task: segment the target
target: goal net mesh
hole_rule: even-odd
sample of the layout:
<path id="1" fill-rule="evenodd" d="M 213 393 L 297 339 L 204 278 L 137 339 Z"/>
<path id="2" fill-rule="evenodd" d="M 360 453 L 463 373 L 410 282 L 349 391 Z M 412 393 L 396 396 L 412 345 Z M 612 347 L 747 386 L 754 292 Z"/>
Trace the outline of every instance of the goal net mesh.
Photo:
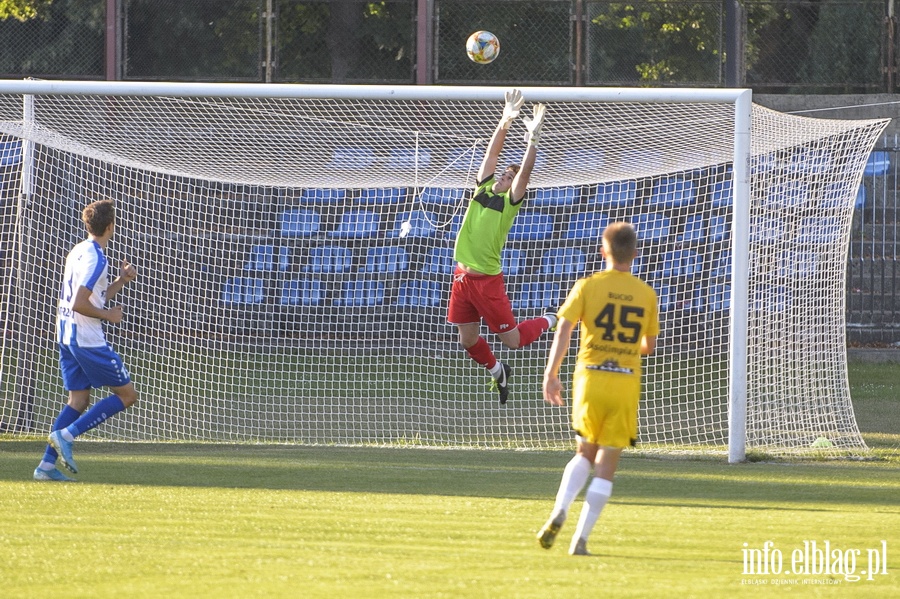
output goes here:
<path id="1" fill-rule="evenodd" d="M 544 404 L 540 386 L 551 335 L 521 350 L 507 350 L 485 328 L 483 332 L 500 360 L 512 365 L 511 401 L 500 407 L 486 371 L 468 358 L 446 318 L 454 242 L 487 143 L 502 110 L 502 102 L 53 95 L 28 97 L 0 94 L 1 326 L 0 426 L 6 431 L 45 433 L 66 399 L 56 360 L 54 324 L 59 281 L 67 251 L 85 236 L 79 210 L 93 199 L 115 198 L 119 213 L 117 232 L 107 249 L 112 276 L 123 259 L 136 264 L 139 277 L 116 298 L 126 312 L 122 324 L 107 327 L 107 337 L 126 362 L 139 393 L 139 404 L 89 433 L 93 438 L 536 448 L 571 447 L 570 410 Z M 633 269 L 659 293 L 662 329 L 656 354 L 646 359 L 638 447 L 666 451 L 723 451 L 727 446 L 733 202 L 734 105 L 726 103 L 572 102 L 550 102 L 529 191 L 503 254 L 506 283 L 517 319 L 532 318 L 560 305 L 574 280 L 602 267 L 597 248 L 604 225 L 618 219 L 635 223 L 641 253 Z M 754 105 L 752 113 L 747 371 L 747 450 L 796 451 L 825 436 L 841 451 L 865 449 L 853 413 L 847 380 L 844 329 L 844 269 L 853 204 L 866 158 L 886 122 L 825 120 L 787 116 Z M 516 163 L 524 152 L 522 121 L 513 124 L 499 164 Z M 573 350 L 560 373 L 571 377 Z"/>

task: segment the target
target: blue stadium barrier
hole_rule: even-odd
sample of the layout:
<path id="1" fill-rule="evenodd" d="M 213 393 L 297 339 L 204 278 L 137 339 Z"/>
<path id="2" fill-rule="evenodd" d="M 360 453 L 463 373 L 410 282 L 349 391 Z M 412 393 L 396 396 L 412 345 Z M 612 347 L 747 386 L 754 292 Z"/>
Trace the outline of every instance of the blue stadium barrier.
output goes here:
<path id="1" fill-rule="evenodd" d="M 447 233 L 451 239 L 455 239 L 458 234 L 463 222 L 465 214 L 461 212 L 455 215 L 454 216 L 447 229 Z"/>
<path id="2" fill-rule="evenodd" d="M 865 206 L 867 195 L 865 184 L 861 184 L 859 187 L 854 205 L 854 209 L 861 209 Z"/>
<path id="3" fill-rule="evenodd" d="M 689 249 L 676 249 L 663 254 L 661 264 L 659 270 L 659 274 L 664 277 L 683 277 L 692 278 L 701 272 L 701 262 L 697 252 Z"/>
<path id="4" fill-rule="evenodd" d="M 424 168 L 430 165 L 431 161 L 431 153 L 430 149 L 422 147 L 397 147 L 390 150 L 388 162 L 388 168 L 398 170 L 414 170 L 418 168 Z"/>
<path id="5" fill-rule="evenodd" d="M 643 255 L 639 254 L 632 262 L 631 273 L 643 279 L 647 276 L 647 259 Z"/>
<path id="6" fill-rule="evenodd" d="M 461 188 L 449 188 L 425 187 L 420 193 L 419 198 L 424 204 L 447 205 L 454 205 L 461 204 L 468 190 Z"/>
<path id="7" fill-rule="evenodd" d="M 21 140 L 14 140 L 10 141 L 0 142 L 0 167 L 12 166 L 18 164 L 22 161 L 22 145 Z"/>
<path id="8" fill-rule="evenodd" d="M 366 255 L 366 261 L 362 268 L 362 272 L 373 273 L 397 274 L 406 271 L 408 267 L 408 255 L 404 248 L 397 246 L 377 246 L 368 248 Z"/>
<path id="9" fill-rule="evenodd" d="M 691 205 L 695 203 L 697 198 L 694 182 L 680 177 L 669 177 L 657 181 L 653 186 L 651 197 L 651 205 L 656 206 L 661 206 L 667 209 L 679 208 Z"/>
<path id="10" fill-rule="evenodd" d="M 255 304 L 262 303 L 265 298 L 265 280 L 247 277 L 234 277 L 227 280 L 223 288 L 220 300 L 227 304 Z"/>
<path id="11" fill-rule="evenodd" d="M 518 214 L 510 230 L 508 237 L 508 241 L 525 241 L 544 240 L 549 239 L 553 231 L 553 216 L 536 210 L 521 209 Z"/>
<path id="12" fill-rule="evenodd" d="M 470 172 L 474 174 L 478 172 L 483 158 L 483 152 L 475 148 L 454 148 L 449 151 L 448 158 L 448 167 L 453 170 L 457 171 Z"/>
<path id="13" fill-rule="evenodd" d="M 756 218 L 750 225 L 749 237 L 751 242 L 759 243 L 774 242 L 781 240 L 784 235 L 785 230 L 785 226 L 782 220 L 773 216 Z"/>
<path id="14" fill-rule="evenodd" d="M 555 309 L 560 306 L 564 298 L 562 294 L 561 286 L 557 283 L 551 282 L 532 282 L 528 283 L 524 283 L 518 291 L 512 294 L 512 306 L 514 310 L 540 310 Z"/>
<path id="15" fill-rule="evenodd" d="M 537 207 L 545 207 L 568 206 L 573 204 L 578 201 L 580 194 L 580 188 L 573 186 L 568 186 L 564 187 L 544 188 L 533 190 L 531 199 L 525 199 L 529 205 Z"/>
<path id="16" fill-rule="evenodd" d="M 785 258 L 781 263 L 779 270 L 779 275 L 787 279 L 794 281 L 811 277 L 815 275 L 818 269 L 818 265 L 820 260 L 820 254 L 814 251 L 810 252 L 793 251 L 786 253 Z"/>
<path id="17" fill-rule="evenodd" d="M 599 246 L 603 231 L 610 222 L 608 213 L 601 211 L 575 213 L 571 216 L 566 230 L 564 234 L 565 239 L 577 241 L 587 241 L 595 243 Z"/>
<path id="18" fill-rule="evenodd" d="M 792 292 L 789 287 L 777 285 L 758 287 L 751 299 L 750 313 L 761 314 L 780 314 L 791 308 L 793 304 Z"/>
<path id="19" fill-rule="evenodd" d="M 686 218 L 681 230 L 675 236 L 677 242 L 685 244 L 694 244 L 706 242 L 707 226 L 707 222 L 704 214 L 695 214 Z"/>
<path id="20" fill-rule="evenodd" d="M 730 249 L 725 249 L 712 256 L 712 269 L 710 272 L 710 277 L 715 278 L 719 277 L 722 278 L 730 277 L 731 273 L 731 266 L 732 262 Z"/>
<path id="21" fill-rule="evenodd" d="M 287 280 L 282 282 L 279 303 L 283 305 L 296 306 L 319 306 L 323 304 L 325 299 L 325 295 L 321 281 L 314 278 L 308 278 L 299 280 Z"/>
<path id="22" fill-rule="evenodd" d="M 598 184 L 596 193 L 590 197 L 590 203 L 596 204 L 604 209 L 613 210 L 633 206 L 637 197 L 637 182 L 633 180 L 627 181 L 618 181 Z"/>
<path id="23" fill-rule="evenodd" d="M 631 172 L 635 171 L 639 172 L 656 173 L 666 172 L 665 161 L 662 152 L 650 150 L 626 150 L 621 153 L 619 163 L 619 167 L 622 172 Z"/>
<path id="24" fill-rule="evenodd" d="M 794 153 L 789 157 L 788 169 L 793 172 L 798 173 L 820 174 L 831 168 L 831 156 L 829 151 L 822 148 L 807 148 Z"/>
<path id="25" fill-rule="evenodd" d="M 810 196 L 809 189 L 809 185 L 801 181 L 787 181 L 787 182 L 770 186 L 763 205 L 769 207 L 789 208 L 800 207 L 807 203 Z"/>
<path id="26" fill-rule="evenodd" d="M 517 164 L 521 165 L 524 157 L 524 150 L 519 148 L 508 151 L 504 151 L 504 158 L 498 164 L 498 168 L 504 168 L 510 164 Z M 546 167 L 546 155 L 542 150 L 538 150 L 535 157 L 534 170 L 539 171 Z M 480 166 L 480 157 L 479 159 L 478 166 Z"/>
<path id="27" fill-rule="evenodd" d="M 315 235 L 319 232 L 320 228 L 321 218 L 317 211 L 309 209 L 293 209 L 284 211 L 281 215 L 280 226 L 280 232 L 282 236 L 289 237 L 307 237 Z"/>
<path id="28" fill-rule="evenodd" d="M 318 188 L 308 188 L 302 190 L 298 198 L 299 202 L 304 205 L 309 204 L 319 205 L 322 204 L 336 204 L 344 202 L 347 194 L 346 189 Z"/>
<path id="29" fill-rule="evenodd" d="M 433 274 L 448 275 L 454 273 L 455 263 L 453 258 L 454 250 L 450 247 L 434 247 L 429 250 L 426 255 L 424 264 L 421 272 L 429 274 Z"/>
<path id="30" fill-rule="evenodd" d="M 569 278 L 585 276 L 586 266 L 587 261 L 585 253 L 581 249 L 568 247 L 566 248 L 552 248 L 544 252 L 541 261 L 541 274 L 551 276 L 556 275 Z"/>
<path id="31" fill-rule="evenodd" d="M 405 236 L 407 238 L 413 238 L 432 237 L 438 232 L 434 224 L 435 220 L 432 214 L 422 210 L 413 210 L 401 213 L 396 218 L 394 227 L 388 233 L 388 237 L 395 238 L 401 237 L 404 223 L 408 222 L 410 227 Z"/>
<path id="32" fill-rule="evenodd" d="M 352 266 L 352 251 L 344 246 L 330 245 L 313 246 L 310 250 L 309 261 L 303 268 L 303 272 L 310 272 L 318 274 L 322 273 L 327 274 L 349 272 Z"/>
<path id="33" fill-rule="evenodd" d="M 597 149 L 578 148 L 567 150 L 563 153 L 564 158 L 562 168 L 571 171 L 582 171 L 587 168 L 598 169 L 605 165 L 605 154 L 603 150 Z"/>
<path id="34" fill-rule="evenodd" d="M 442 298 L 444 291 L 444 285 L 436 281 L 422 280 L 412 280 L 401 283 L 397 302 L 397 306 L 405 307 L 428 308 L 435 308 L 441 305 Z"/>
<path id="35" fill-rule="evenodd" d="M 639 243 L 656 242 L 660 242 L 666 239 L 670 234 L 670 218 L 660 213 L 651 212 L 637 215 L 632 222 L 638 237 Z"/>
<path id="36" fill-rule="evenodd" d="M 870 155 L 864 168 L 864 175 L 869 176 L 883 176 L 889 172 L 891 164 L 890 163 L 890 152 L 884 151 L 873 151 Z"/>
<path id="37" fill-rule="evenodd" d="M 840 219 L 834 216 L 827 216 L 823 217 L 803 217 L 798 228 L 799 233 L 796 242 L 799 244 L 804 244 L 819 247 L 833 243 L 843 235 Z"/>
<path id="38" fill-rule="evenodd" d="M 251 247 L 249 259 L 245 264 L 244 269 L 247 270 L 272 271 L 275 266 L 275 261 L 276 253 L 278 256 L 278 269 L 284 271 L 289 267 L 289 253 L 288 248 L 283 247 L 279 248 L 277 252 L 275 246 L 270 244 L 258 244 Z"/>
<path id="39" fill-rule="evenodd" d="M 375 164 L 375 153 L 372 148 L 364 147 L 337 147 L 333 149 L 332 159 L 328 166 L 337 169 L 364 169 L 369 168 Z"/>
<path id="40" fill-rule="evenodd" d="M 378 234 L 380 222 L 380 216 L 378 212 L 374 210 L 352 208 L 345 211 L 342 215 L 337 227 L 332 231 L 328 233 L 328 236 L 334 238 L 354 238 L 358 239 L 375 237 Z"/>
<path id="41" fill-rule="evenodd" d="M 516 276 L 524 272 L 528 253 L 524 250 L 511 248 L 504 248 L 501 254 L 501 262 L 504 275 L 509 276 Z"/>
<path id="42" fill-rule="evenodd" d="M 713 216 L 709 221 L 708 226 L 708 233 L 707 240 L 711 243 L 718 243 L 730 240 L 731 236 L 731 226 L 729 218 L 724 215 Z"/>
<path id="43" fill-rule="evenodd" d="M 706 295 L 706 310 L 709 312 L 726 312 L 730 310 L 731 292 L 731 286 L 728 284 L 712 285 Z"/>
<path id="44" fill-rule="evenodd" d="M 358 279 L 357 280 L 347 281 L 343 284 L 341 296 L 333 301 L 336 306 L 359 307 L 370 307 L 379 306 L 384 303 L 384 283 L 376 280 Z"/>
<path id="45" fill-rule="evenodd" d="M 400 203 L 406 200 L 407 192 L 405 188 L 399 187 L 393 187 L 391 188 L 370 188 L 361 190 L 358 202 L 364 204 L 393 204 Z"/>
<path id="46" fill-rule="evenodd" d="M 730 179 L 724 181 L 720 181 L 713 184 L 710 193 L 710 200 L 713 208 L 717 208 L 732 205 L 733 185 L 732 180 Z"/>

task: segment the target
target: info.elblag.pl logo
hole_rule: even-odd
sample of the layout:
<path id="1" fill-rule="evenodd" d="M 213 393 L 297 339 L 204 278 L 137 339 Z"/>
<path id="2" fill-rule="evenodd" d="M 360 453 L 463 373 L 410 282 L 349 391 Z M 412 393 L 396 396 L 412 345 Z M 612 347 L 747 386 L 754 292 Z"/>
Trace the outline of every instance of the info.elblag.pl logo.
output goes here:
<path id="1" fill-rule="evenodd" d="M 883 540 L 868 548 L 843 547 L 829 541 L 805 540 L 791 548 L 783 550 L 772 541 L 766 541 L 759 547 L 751 547 L 748 542 L 743 543 L 743 575 L 750 578 L 742 578 L 742 584 L 838 584 L 842 582 L 875 581 L 888 574 L 887 540 Z M 793 577 L 789 578 L 774 578 L 770 577 Z"/>

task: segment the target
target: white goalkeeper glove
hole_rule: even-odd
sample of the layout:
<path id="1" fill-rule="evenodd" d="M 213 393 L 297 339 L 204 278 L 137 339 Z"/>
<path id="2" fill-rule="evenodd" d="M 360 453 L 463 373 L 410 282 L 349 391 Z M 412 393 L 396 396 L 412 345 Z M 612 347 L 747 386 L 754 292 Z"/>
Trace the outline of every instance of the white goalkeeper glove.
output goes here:
<path id="1" fill-rule="evenodd" d="M 520 109 L 524 102 L 524 99 L 521 90 L 513 89 L 505 94 L 505 107 L 500 122 L 500 126 L 504 129 L 508 129 L 512 122 L 518 117 Z"/>
<path id="2" fill-rule="evenodd" d="M 535 105 L 533 111 L 533 118 L 526 117 L 522 120 L 526 128 L 525 141 L 536 147 L 538 144 L 540 138 L 540 134 L 543 123 L 545 110 L 545 105 L 541 103 Z"/>

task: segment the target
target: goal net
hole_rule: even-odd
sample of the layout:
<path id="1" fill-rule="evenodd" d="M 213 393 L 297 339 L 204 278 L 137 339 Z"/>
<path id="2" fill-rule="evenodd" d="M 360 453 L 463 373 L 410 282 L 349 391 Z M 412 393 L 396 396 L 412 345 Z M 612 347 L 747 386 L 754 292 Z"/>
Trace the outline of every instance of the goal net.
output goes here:
<path id="1" fill-rule="evenodd" d="M 85 236 L 79 210 L 91 200 L 114 197 L 120 214 L 116 233 L 106 250 L 114 273 L 124 258 L 138 266 L 139 278 L 115 299 L 125 307 L 124 322 L 107 328 L 108 338 L 125 360 L 139 392 L 139 404 L 89 433 L 103 439 L 534 448 L 571 447 L 569 411 L 542 402 L 541 381 L 551 335 L 521 350 L 508 350 L 484 328 L 497 357 L 513 367 L 510 402 L 500 407 L 486 371 L 468 358 L 446 318 L 454 241 L 487 143 L 502 111 L 503 88 L 470 88 L 88 83 L 0 81 L 0 217 L 2 221 L 0 321 L 0 424 L 6 432 L 45 433 L 66 399 L 56 361 L 54 326 L 57 292 L 66 252 Z M 597 249 L 603 227 L 615 219 L 634 222 L 641 244 L 634 271 L 658 291 L 662 325 L 657 352 L 646 360 L 638 446 L 649 450 L 723 452 L 806 450 L 824 437 L 836 452 L 865 449 L 854 418 L 847 379 L 844 328 L 844 269 L 852 210 L 864 163 L 887 121 L 836 121 L 786 116 L 746 102 L 746 131 L 736 90 L 630 90 L 525 88 L 525 114 L 537 100 L 549 105 L 531 186 L 503 253 L 505 278 L 517 319 L 532 318 L 560 305 L 574 280 L 602 267 Z M 518 162 L 524 150 L 523 124 L 514 122 L 499 164 Z M 572 372 L 574 348 L 561 373 L 565 380 Z"/>

